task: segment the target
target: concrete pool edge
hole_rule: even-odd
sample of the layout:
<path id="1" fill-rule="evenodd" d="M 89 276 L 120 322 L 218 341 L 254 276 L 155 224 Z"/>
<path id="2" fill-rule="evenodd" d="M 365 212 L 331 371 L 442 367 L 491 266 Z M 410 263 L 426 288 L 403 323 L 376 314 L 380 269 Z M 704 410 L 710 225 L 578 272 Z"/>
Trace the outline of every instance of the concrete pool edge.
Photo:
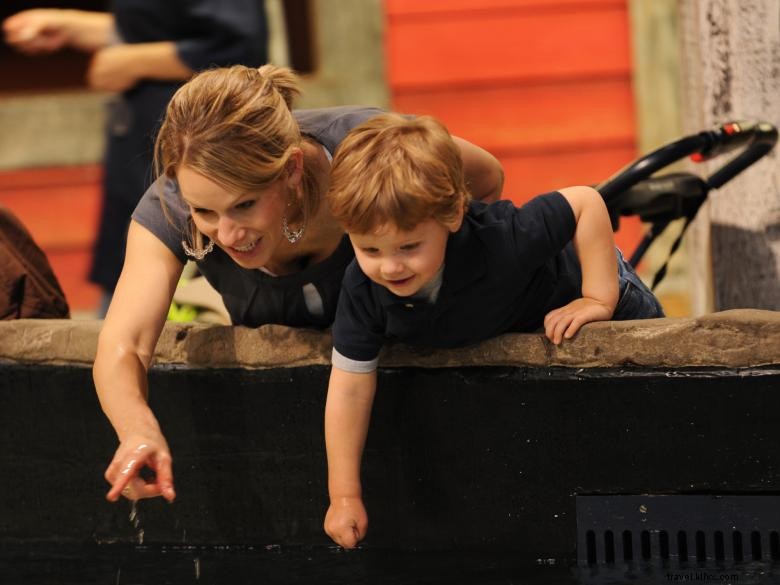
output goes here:
<path id="1" fill-rule="evenodd" d="M 385 347 L 379 364 L 384 367 L 440 367 L 503 366 L 592 368 L 633 367 L 662 368 L 696 366 L 721 366 L 731 368 L 744 368 L 780 364 L 780 312 L 746 309 L 739 309 L 710 314 L 696 318 L 674 318 L 637 321 L 592 323 L 586 326 L 575 338 L 556 347 L 540 334 L 507 334 L 471 347 L 451 350 L 422 350 L 398 344 Z M 168 322 L 165 326 L 155 352 L 155 365 L 257 369 L 330 365 L 330 335 L 326 332 L 269 325 L 255 329 L 203 324 L 185 324 Z M 92 364 L 102 321 L 50 320 L 17 320 L 0 322 L 0 360 L 36 364 Z"/>

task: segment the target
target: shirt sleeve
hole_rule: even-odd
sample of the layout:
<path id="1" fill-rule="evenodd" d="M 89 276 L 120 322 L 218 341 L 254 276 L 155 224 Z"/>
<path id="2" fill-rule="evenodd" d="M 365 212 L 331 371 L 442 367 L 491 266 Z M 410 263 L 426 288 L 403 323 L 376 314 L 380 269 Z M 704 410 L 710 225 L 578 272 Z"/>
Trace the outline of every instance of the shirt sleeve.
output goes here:
<path id="1" fill-rule="evenodd" d="M 531 266 L 537 266 L 545 262 L 551 257 L 557 254 L 573 239 L 576 227 L 576 222 L 573 210 L 564 196 L 558 192 L 551 192 L 536 197 L 521 207 L 515 209 L 512 220 L 514 243 L 520 257 Z"/>
<path id="2" fill-rule="evenodd" d="M 378 310 L 370 295 L 370 287 L 354 259 L 345 272 L 332 330 L 334 365 L 346 371 L 357 372 L 373 371 L 376 367 L 378 356 L 384 342 Z"/>
<path id="3" fill-rule="evenodd" d="M 370 373 L 376 370 L 378 365 L 378 356 L 371 360 L 364 361 L 354 360 L 346 357 L 339 353 L 334 346 L 331 361 L 332 365 L 344 371 L 351 373 Z"/>
<path id="4" fill-rule="evenodd" d="M 181 198 L 176 181 L 166 177 L 160 177 L 147 190 L 136 207 L 132 215 L 132 219 L 144 227 L 157 237 L 183 264 L 188 260 L 182 246 L 182 240 L 185 240 L 189 224 L 189 210 Z M 165 203 L 165 210 L 161 202 L 161 195 Z"/>
<path id="5" fill-rule="evenodd" d="M 344 138 L 352 129 L 367 120 L 380 114 L 383 110 L 371 107 L 353 106 L 338 106 L 334 107 L 310 109 L 295 109 L 293 113 L 300 127 L 303 134 L 313 137 L 316 141 L 325 146 L 326 150 L 333 155 Z"/>
<path id="6" fill-rule="evenodd" d="M 226 66 L 236 64 L 243 64 L 249 66 L 259 66 L 267 61 L 267 26 L 263 2 L 256 0 L 196 0 L 189 3 L 187 18 L 189 31 L 186 38 L 176 41 L 177 51 L 181 60 L 192 69 L 196 71 L 213 66 Z"/>

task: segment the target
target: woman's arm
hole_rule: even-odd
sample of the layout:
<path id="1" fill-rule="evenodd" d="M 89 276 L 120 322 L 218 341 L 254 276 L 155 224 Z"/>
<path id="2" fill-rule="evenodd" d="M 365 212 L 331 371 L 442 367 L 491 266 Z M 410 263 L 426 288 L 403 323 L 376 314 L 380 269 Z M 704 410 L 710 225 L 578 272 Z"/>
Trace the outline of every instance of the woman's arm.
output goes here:
<path id="1" fill-rule="evenodd" d="M 494 156 L 487 151 L 461 138 L 453 136 L 453 139 L 460 149 L 466 183 L 474 199 L 489 202 L 496 201 L 500 199 L 503 190 L 504 174 L 501 164 Z"/>
<path id="2" fill-rule="evenodd" d="M 64 9 L 30 9 L 12 15 L 3 21 L 3 29 L 7 43 L 22 52 L 29 54 L 47 53 L 59 50 L 67 47 L 81 51 L 91 53 L 109 45 L 115 37 L 115 20 L 111 13 Z"/>
<path id="3" fill-rule="evenodd" d="M 147 372 L 177 283 L 183 267 L 180 261 L 149 231 L 133 221 L 130 225 L 125 263 L 99 338 L 93 376 L 101 407 L 117 433 L 120 445 L 106 472 L 106 479 L 113 485 L 106 497 L 115 502 L 121 493 L 133 499 L 162 495 L 171 502 L 175 497 L 170 451 L 158 423 L 147 402 L 148 394 Z M 137 475 L 145 465 L 156 471 L 156 479 L 148 484 Z"/>
<path id="4" fill-rule="evenodd" d="M 574 213 L 576 225 L 573 241 L 580 263 L 582 272 L 582 297 L 565 306 L 548 313 L 544 321 L 546 336 L 557 345 L 564 338 L 571 338 L 584 323 L 611 319 L 619 297 L 617 266 L 614 239 L 608 212 L 600 193 L 589 187 L 581 186 L 561 189 L 560 193 L 567 199 Z"/>
<path id="5" fill-rule="evenodd" d="M 354 548 L 364 537 L 367 529 L 368 519 L 362 500 L 362 491 L 360 477 L 361 458 L 370 420 L 371 411 L 376 385 L 376 371 L 369 373 L 351 373 L 332 367 L 325 412 L 325 433 L 328 464 L 328 482 L 330 501 L 324 524 L 325 531 L 336 543 L 346 548 Z"/>

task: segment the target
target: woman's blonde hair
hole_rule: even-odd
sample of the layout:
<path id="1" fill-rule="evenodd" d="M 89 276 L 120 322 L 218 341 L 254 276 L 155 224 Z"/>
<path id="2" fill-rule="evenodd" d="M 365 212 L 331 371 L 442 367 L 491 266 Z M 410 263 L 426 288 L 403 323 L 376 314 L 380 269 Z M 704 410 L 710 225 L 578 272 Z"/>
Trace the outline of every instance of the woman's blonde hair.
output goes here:
<path id="1" fill-rule="evenodd" d="M 444 126 L 431 116 L 410 118 L 395 114 L 382 114 L 356 127 L 342 142 L 334 157 L 328 194 L 329 209 L 346 231 L 356 233 L 368 233 L 388 223 L 403 231 L 408 231 L 427 219 L 434 219 L 442 223 L 452 222 L 467 207 L 470 196 L 465 183 L 459 149 Z"/>
<path id="2" fill-rule="evenodd" d="M 287 169 L 293 149 L 300 146 L 302 139 L 299 126 L 291 111 L 294 98 L 300 94 L 297 76 L 290 69 L 267 65 L 258 69 L 237 65 L 232 67 L 206 70 L 196 75 L 178 90 L 169 103 L 155 145 L 154 159 L 156 175 L 175 179 L 179 167 L 185 166 L 212 180 L 227 190 L 242 193 L 263 189 L 281 177 Z M 306 221 L 318 209 L 319 197 L 311 174 L 304 164 L 303 198 L 292 206 L 288 218 L 289 222 Z M 192 226 L 192 240 L 196 247 L 202 247 L 202 235 Z"/>

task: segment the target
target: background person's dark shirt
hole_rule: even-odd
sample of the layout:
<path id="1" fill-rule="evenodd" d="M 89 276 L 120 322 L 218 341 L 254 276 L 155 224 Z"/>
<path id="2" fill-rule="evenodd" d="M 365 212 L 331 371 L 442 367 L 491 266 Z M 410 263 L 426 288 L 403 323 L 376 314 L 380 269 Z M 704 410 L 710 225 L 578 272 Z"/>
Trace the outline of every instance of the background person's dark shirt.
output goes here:
<path id="1" fill-rule="evenodd" d="M 131 215 L 139 200 L 153 180 L 152 157 L 154 141 L 168 102 L 183 82 L 148 79 L 142 79 L 137 85 L 109 100 L 106 125 L 106 149 L 104 159 L 103 197 L 99 227 L 89 279 L 110 293 L 114 290 L 123 266 L 127 231 Z M 111 5 L 120 42 L 132 44 L 170 41 L 175 44 L 178 57 L 195 72 L 211 67 L 240 64 L 255 67 L 267 62 L 267 28 L 264 2 L 260 0 L 114 0 Z"/>

